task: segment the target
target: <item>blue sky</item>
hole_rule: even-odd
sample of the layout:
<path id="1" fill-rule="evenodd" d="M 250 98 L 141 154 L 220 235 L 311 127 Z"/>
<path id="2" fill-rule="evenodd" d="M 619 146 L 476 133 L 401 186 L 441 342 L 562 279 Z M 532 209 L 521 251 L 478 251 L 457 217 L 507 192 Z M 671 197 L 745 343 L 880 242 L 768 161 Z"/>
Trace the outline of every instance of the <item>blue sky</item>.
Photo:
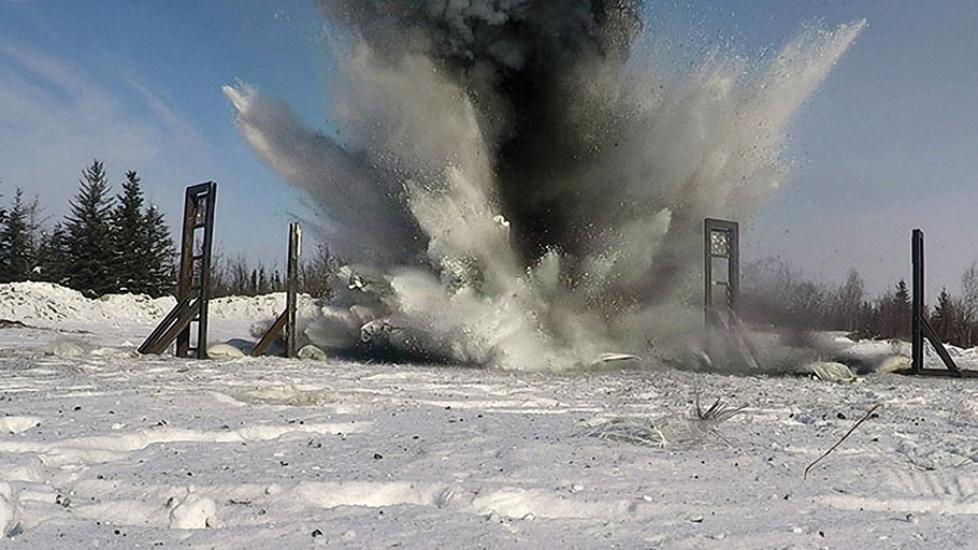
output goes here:
<path id="1" fill-rule="evenodd" d="M 310 0 L 110 1 L 0 0 L 0 191 L 7 197 L 15 186 L 38 195 L 52 220 L 61 216 L 81 170 L 92 157 L 104 159 L 116 183 L 129 168 L 141 171 L 151 200 L 165 208 L 172 221 L 178 217 L 183 186 L 212 178 L 220 183 L 218 239 L 229 254 L 244 251 L 269 263 L 280 261 L 287 221 L 305 213 L 300 197 L 258 160 L 235 131 L 221 85 L 242 79 L 270 95 L 284 99 L 311 125 L 327 128 L 329 57 L 324 43 L 327 31 Z M 959 273 L 978 256 L 978 215 L 978 38 L 978 4 L 964 0 L 922 1 L 748 0 L 650 2 L 650 31 L 688 39 L 686 49 L 694 53 L 718 44 L 752 57 L 784 43 L 808 21 L 831 25 L 866 17 L 869 26 L 795 122 L 789 154 L 796 164 L 792 179 L 768 210 L 748 225 L 744 245 L 748 256 L 780 255 L 819 279 L 840 281 L 851 266 L 860 269 L 874 292 L 909 274 L 909 234 L 914 225 L 924 228 L 928 237 L 929 287 L 956 286 Z"/>
<path id="2" fill-rule="evenodd" d="M 86 1 L 78 2 L 0 0 L 0 76 L 0 189 L 6 197 L 15 186 L 37 194 L 52 220 L 63 215 L 65 200 L 74 192 L 81 169 L 94 157 L 102 158 L 116 184 L 128 168 L 140 171 L 150 199 L 165 208 L 172 222 L 179 219 L 183 186 L 210 179 L 219 181 L 218 239 L 229 254 L 244 251 L 269 263 L 277 261 L 286 238 L 286 225 L 295 213 L 304 214 L 299 198 L 263 165 L 236 133 L 221 86 L 241 78 L 289 101 L 308 121 L 321 121 L 325 113 L 324 72 L 328 67 L 321 44 L 323 28 L 311 2 L 275 2 L 256 0 L 217 2 Z"/>

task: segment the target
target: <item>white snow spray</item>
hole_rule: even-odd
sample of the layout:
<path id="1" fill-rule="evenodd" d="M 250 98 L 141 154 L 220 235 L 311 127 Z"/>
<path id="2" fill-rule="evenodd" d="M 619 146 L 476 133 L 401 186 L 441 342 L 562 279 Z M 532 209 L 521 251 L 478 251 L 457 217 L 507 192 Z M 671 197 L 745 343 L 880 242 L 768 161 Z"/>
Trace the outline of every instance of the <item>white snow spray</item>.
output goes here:
<path id="1" fill-rule="evenodd" d="M 311 341 L 335 351 L 371 354 L 392 353 L 410 358 L 513 369 L 563 370 L 589 365 L 609 352 L 655 358 L 700 326 L 701 223 L 706 215 L 744 220 L 756 212 L 788 176 L 783 151 L 789 122 L 866 24 L 858 21 L 829 30 L 810 26 L 761 65 L 716 50 L 680 75 L 653 46 L 641 46 L 643 4 L 638 0 L 320 0 L 319 7 L 335 34 L 332 45 L 339 68 L 331 92 L 335 136 L 307 129 L 284 103 L 264 96 L 246 84 L 225 87 L 241 133 L 265 162 L 319 205 L 331 249 L 348 264 L 339 272 L 338 301 L 305 327 Z"/>

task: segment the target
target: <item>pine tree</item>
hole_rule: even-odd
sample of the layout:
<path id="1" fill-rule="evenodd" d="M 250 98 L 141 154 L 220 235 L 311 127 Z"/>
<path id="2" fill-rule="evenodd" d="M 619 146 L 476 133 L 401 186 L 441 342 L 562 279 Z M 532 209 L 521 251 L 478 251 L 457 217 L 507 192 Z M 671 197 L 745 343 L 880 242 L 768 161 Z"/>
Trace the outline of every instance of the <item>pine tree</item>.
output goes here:
<path id="1" fill-rule="evenodd" d="M 157 207 L 152 206 L 147 209 L 142 222 L 145 228 L 146 242 L 146 269 L 144 275 L 143 291 L 151 296 L 157 297 L 171 292 L 175 283 L 175 268 L 174 264 L 175 254 L 173 242 L 171 235 L 163 214 Z"/>
<path id="2" fill-rule="evenodd" d="M 143 204 L 143 197 L 138 174 L 134 171 L 129 171 L 122 186 L 123 190 L 116 199 L 116 205 L 111 215 L 113 258 L 112 266 L 117 289 L 124 292 L 145 293 L 144 285 L 149 267 L 148 260 L 148 248 L 149 240 L 142 210 Z"/>
<path id="3" fill-rule="evenodd" d="M 885 322 L 888 328 L 886 336 L 901 338 L 909 338 L 910 331 L 911 305 L 911 299 L 909 291 L 905 281 L 901 279 L 896 286 L 896 290 L 892 296 L 886 316 Z"/>
<path id="4" fill-rule="evenodd" d="M 258 287 L 257 294 L 261 295 L 269 293 L 268 281 L 265 269 L 263 265 L 259 264 L 258 279 Z"/>
<path id="5" fill-rule="evenodd" d="M 909 308 L 911 304 L 911 299 L 907 285 L 905 281 L 901 279 L 896 286 L 896 290 L 894 295 L 896 300 L 896 303 L 905 305 Z"/>
<path id="6" fill-rule="evenodd" d="M 173 263 L 174 253 L 172 239 L 162 213 L 154 206 L 143 211 L 144 198 L 138 174 L 134 171 L 129 171 L 111 218 L 113 247 L 113 270 L 116 276 L 116 285 L 119 291 L 160 296 L 172 290 L 174 270 Z"/>
<path id="7" fill-rule="evenodd" d="M 23 203 L 23 190 L 17 189 L 12 207 L 5 215 L 0 233 L 0 282 L 6 282 L 25 281 L 33 278 L 36 265 L 35 239 L 32 233 L 32 223 L 30 219 L 30 206 Z"/>
<path id="8" fill-rule="evenodd" d="M 69 268 L 68 251 L 68 239 L 65 229 L 61 224 L 57 224 L 50 233 L 42 234 L 38 246 L 37 261 L 40 279 L 62 285 L 67 285 Z"/>
<path id="9" fill-rule="evenodd" d="M 101 295 L 117 290 L 112 270 L 114 263 L 111 220 L 112 199 L 108 195 L 109 189 L 103 164 L 95 159 L 90 166 L 83 171 L 79 192 L 71 202 L 71 214 L 66 218 L 65 229 L 67 238 L 66 259 L 71 268 L 67 275 L 68 286 L 89 295 Z"/>
<path id="10" fill-rule="evenodd" d="M 950 295 L 944 287 L 940 293 L 938 298 L 938 302 L 934 310 L 932 321 L 933 327 L 942 341 L 947 342 L 951 341 L 955 328 L 956 315 L 954 305 Z"/>
<path id="11" fill-rule="evenodd" d="M 3 278 L 4 274 L 5 266 L 5 254 L 1 247 L 0 250 L 0 278 Z M 6 224 L 7 217 L 7 213 L 6 209 L 2 206 L 0 206 L 0 226 Z M 1 193 L 0 197 L 2 197 Z"/>

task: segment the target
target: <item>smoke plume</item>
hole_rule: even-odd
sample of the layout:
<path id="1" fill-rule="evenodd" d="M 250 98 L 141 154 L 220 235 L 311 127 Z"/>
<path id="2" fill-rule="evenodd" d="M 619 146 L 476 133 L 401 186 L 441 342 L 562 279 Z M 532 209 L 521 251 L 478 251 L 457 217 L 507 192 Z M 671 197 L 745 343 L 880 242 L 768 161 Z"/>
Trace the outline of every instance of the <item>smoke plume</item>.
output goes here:
<path id="1" fill-rule="evenodd" d="M 283 104 L 244 84 L 225 87 L 239 130 L 264 161 L 321 207 L 330 245 L 345 262 L 340 300 L 305 329 L 312 340 L 338 351 L 393 352 L 416 358 L 524 369 L 564 369 L 589 364 L 608 352 L 654 356 L 696 325 L 693 304 L 700 300 L 701 227 L 704 216 L 744 219 L 754 214 L 788 177 L 783 147 L 790 120 L 865 26 L 861 21 L 831 29 L 807 28 L 762 66 L 717 51 L 681 75 L 669 70 L 667 57 L 640 43 L 645 5 L 639 0 L 319 0 L 318 7 L 336 33 L 331 46 L 341 70 L 332 83 L 332 121 L 338 129 L 336 137 L 310 130 Z"/>

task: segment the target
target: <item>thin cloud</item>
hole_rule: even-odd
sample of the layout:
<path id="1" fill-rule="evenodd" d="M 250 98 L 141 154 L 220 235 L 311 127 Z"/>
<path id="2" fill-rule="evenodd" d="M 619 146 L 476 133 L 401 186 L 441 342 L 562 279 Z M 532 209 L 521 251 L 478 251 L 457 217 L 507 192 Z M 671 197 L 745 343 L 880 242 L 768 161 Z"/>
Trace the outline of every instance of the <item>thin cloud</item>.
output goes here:
<path id="1" fill-rule="evenodd" d="M 214 153 L 212 147 L 195 125 L 177 112 L 172 103 L 161 91 L 154 90 L 152 86 L 139 76 L 131 72 L 127 72 L 124 77 L 125 82 L 142 98 L 146 106 L 172 138 L 185 145 L 187 149 L 198 151 L 202 150 L 208 154 Z"/>
<path id="2" fill-rule="evenodd" d="M 213 165 L 213 150 L 199 130 L 134 73 L 114 79 L 112 74 L 93 74 L 66 60 L 24 47 L 5 45 L 0 49 L 0 120 L 0 174 L 6 191 L 18 186 L 39 195 L 43 205 L 54 215 L 62 212 L 67 198 L 74 193 L 79 172 L 94 158 L 105 159 L 114 180 L 126 169 L 149 171 L 168 181 L 183 180 L 188 172 L 195 175 Z"/>

